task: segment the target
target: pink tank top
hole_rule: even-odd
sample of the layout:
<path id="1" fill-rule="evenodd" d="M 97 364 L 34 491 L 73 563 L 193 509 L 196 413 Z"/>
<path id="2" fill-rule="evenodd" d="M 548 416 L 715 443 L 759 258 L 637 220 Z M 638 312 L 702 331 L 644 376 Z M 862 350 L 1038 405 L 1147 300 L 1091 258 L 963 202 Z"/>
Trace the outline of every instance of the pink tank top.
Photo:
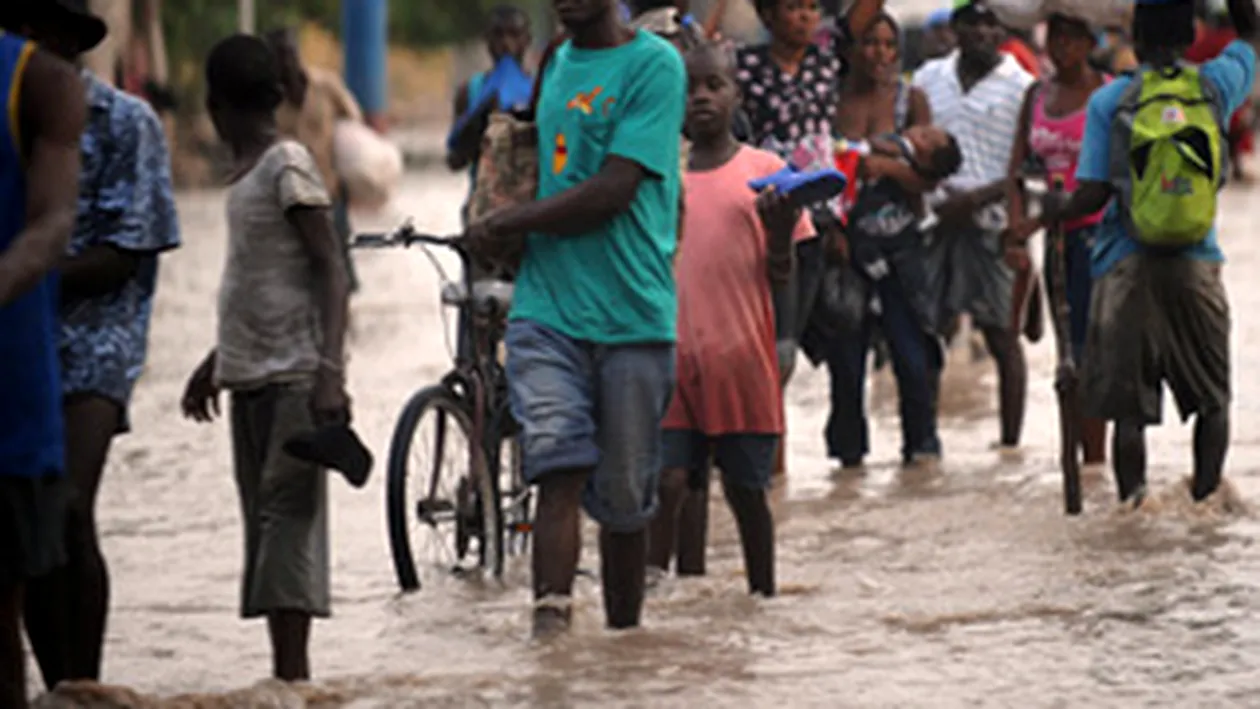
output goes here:
<path id="1" fill-rule="evenodd" d="M 1076 174 L 1086 122 L 1086 112 L 1085 108 L 1063 117 L 1051 117 L 1046 114 L 1044 104 L 1044 91 L 1038 91 L 1029 138 L 1030 150 L 1038 156 L 1047 171 L 1047 183 L 1053 185 L 1056 179 L 1062 179 L 1065 191 L 1074 191 L 1077 185 Z M 1069 231 L 1100 223 L 1103 215 L 1102 211 L 1063 225 Z"/>

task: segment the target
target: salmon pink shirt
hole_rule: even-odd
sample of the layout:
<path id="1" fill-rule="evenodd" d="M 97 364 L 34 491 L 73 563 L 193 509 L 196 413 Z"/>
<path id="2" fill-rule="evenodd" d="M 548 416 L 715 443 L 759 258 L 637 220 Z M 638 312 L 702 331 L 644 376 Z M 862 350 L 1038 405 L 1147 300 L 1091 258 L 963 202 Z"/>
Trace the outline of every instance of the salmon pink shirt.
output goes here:
<path id="1" fill-rule="evenodd" d="M 714 170 L 685 173 L 685 222 L 676 269 L 678 304 L 677 387 L 664 424 L 665 429 L 698 431 L 708 436 L 748 433 L 779 434 L 783 432 L 783 410 L 775 342 L 775 325 L 768 270 L 768 237 L 755 208 L 756 195 L 748 186 L 748 181 L 778 172 L 786 163 L 772 153 L 744 146 L 728 163 Z M 808 217 L 803 215 L 793 234 L 795 242 L 815 236 Z"/>

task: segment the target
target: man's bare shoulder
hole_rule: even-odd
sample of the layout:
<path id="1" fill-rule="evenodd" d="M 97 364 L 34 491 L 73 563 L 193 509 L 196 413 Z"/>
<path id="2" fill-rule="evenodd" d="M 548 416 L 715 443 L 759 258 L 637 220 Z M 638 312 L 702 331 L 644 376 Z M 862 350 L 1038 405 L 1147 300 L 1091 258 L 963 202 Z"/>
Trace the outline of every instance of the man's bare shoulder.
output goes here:
<path id="1" fill-rule="evenodd" d="M 70 141 L 77 143 L 86 122 L 86 87 L 76 67 L 42 49 L 36 49 L 30 57 L 21 80 L 20 109 L 23 126 L 35 130 L 42 137 L 59 142 Z"/>

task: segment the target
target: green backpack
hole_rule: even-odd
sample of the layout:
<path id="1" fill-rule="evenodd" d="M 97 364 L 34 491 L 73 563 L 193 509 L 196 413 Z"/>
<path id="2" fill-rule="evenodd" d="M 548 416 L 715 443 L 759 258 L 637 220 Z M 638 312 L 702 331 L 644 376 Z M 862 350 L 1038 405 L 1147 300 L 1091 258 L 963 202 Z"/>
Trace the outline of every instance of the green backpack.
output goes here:
<path id="1" fill-rule="evenodd" d="M 1203 81 L 1196 67 L 1180 65 L 1169 69 L 1146 70 L 1136 77 L 1121 101 L 1123 122 L 1129 129 L 1127 144 L 1122 145 L 1128 181 L 1125 207 L 1130 232 L 1137 241 L 1151 247 L 1175 249 L 1199 244 L 1207 237 L 1215 223 L 1218 195 L 1225 169 L 1225 132 L 1215 88 Z"/>

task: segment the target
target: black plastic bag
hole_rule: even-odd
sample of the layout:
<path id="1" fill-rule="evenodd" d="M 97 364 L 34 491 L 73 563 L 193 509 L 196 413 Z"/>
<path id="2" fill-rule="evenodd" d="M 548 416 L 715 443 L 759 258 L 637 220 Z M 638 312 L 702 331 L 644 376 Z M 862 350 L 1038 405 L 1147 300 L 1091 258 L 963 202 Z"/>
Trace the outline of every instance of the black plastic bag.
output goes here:
<path id="1" fill-rule="evenodd" d="M 865 320 L 869 315 L 870 293 L 870 283 L 849 264 L 828 265 L 822 276 L 818 295 L 810 312 L 801 343 L 802 350 L 815 366 L 825 360 L 826 347 L 837 339 L 860 336 Z"/>

